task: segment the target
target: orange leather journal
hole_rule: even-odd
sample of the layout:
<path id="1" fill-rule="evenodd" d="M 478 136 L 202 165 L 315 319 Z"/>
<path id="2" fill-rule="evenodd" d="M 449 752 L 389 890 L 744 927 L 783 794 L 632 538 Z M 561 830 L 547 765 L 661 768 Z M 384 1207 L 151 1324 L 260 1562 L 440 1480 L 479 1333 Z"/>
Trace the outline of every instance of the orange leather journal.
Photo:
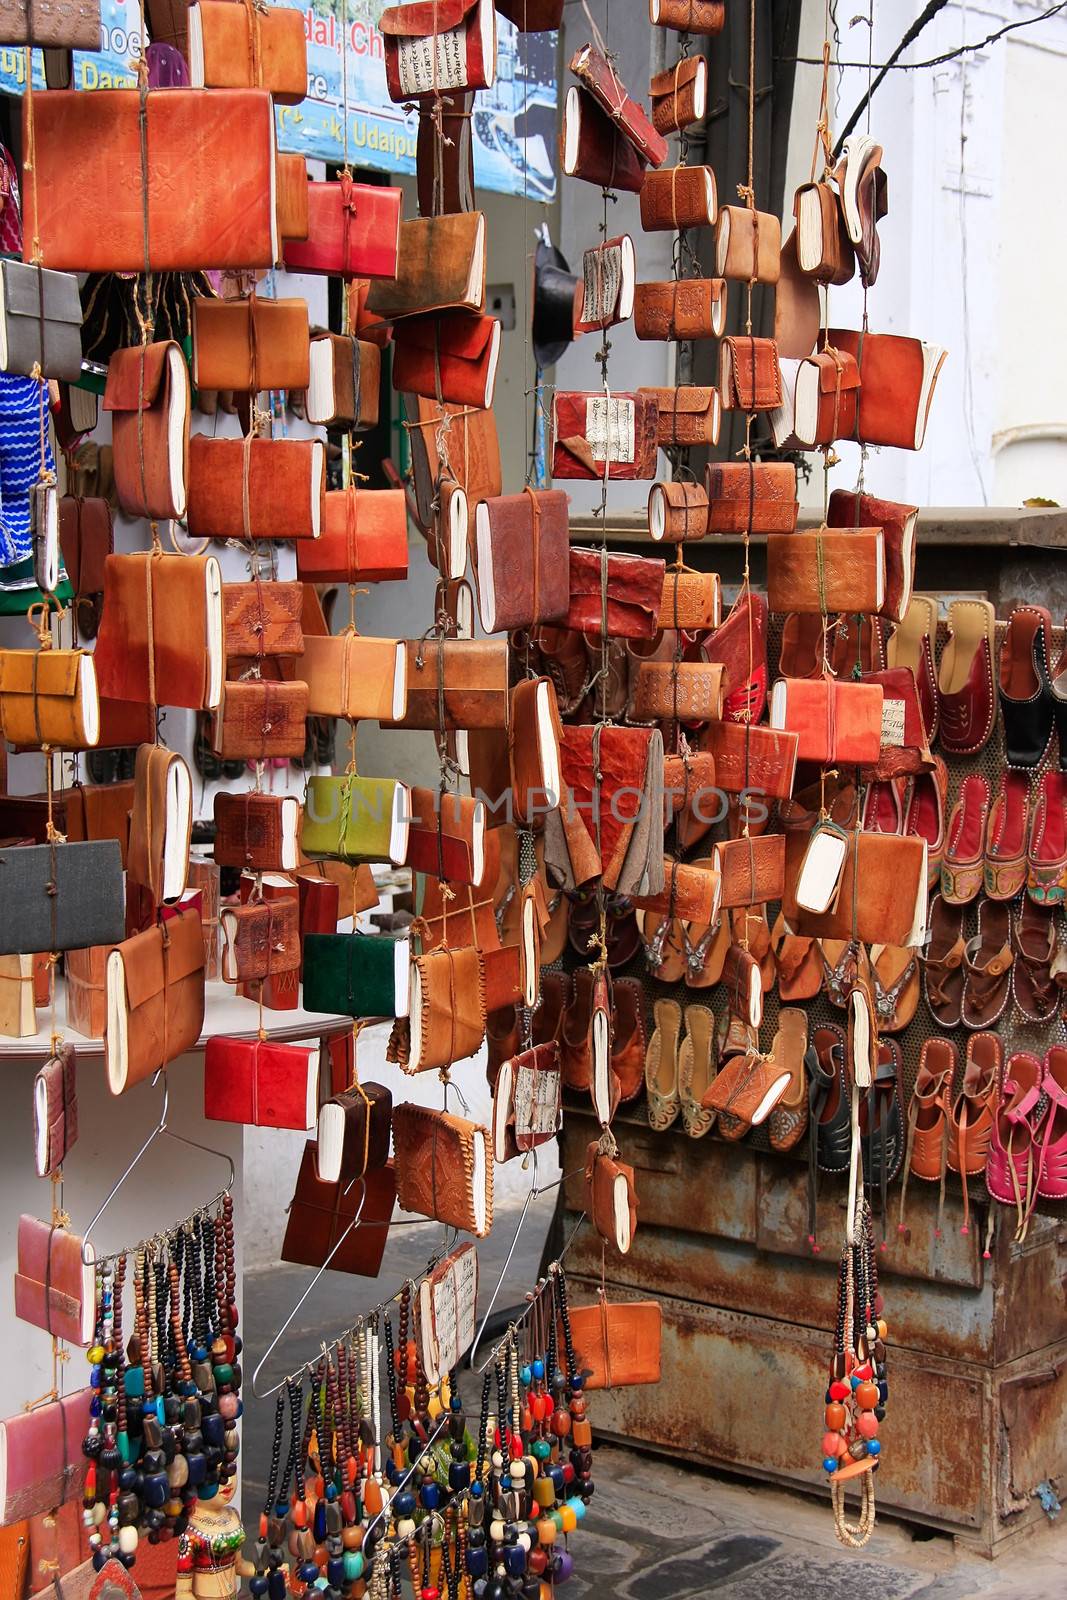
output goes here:
<path id="1" fill-rule="evenodd" d="M 191 440 L 188 522 L 190 536 L 243 539 L 294 539 L 317 538 L 323 525 L 325 482 L 325 451 L 321 440 L 292 438 L 243 440 L 199 435 Z"/>
<path id="2" fill-rule="evenodd" d="M 401 490 L 364 490 L 351 485 L 348 489 L 328 492 L 325 497 L 325 527 L 318 540 L 297 542 L 297 576 L 307 582 L 362 583 L 404 579 L 408 573 L 407 517 L 405 493 Z"/>
<path id="3" fill-rule="evenodd" d="M 307 302 L 300 299 L 270 299 L 253 296 L 247 299 L 225 300 L 202 297 L 193 300 L 193 383 L 198 389 L 231 390 L 254 393 L 263 389 L 296 390 L 308 388 L 310 373 L 310 340 Z M 235 9 L 232 0 L 219 0 L 219 8 Z"/>
<path id="4" fill-rule="evenodd" d="M 180 346 L 175 341 L 162 341 L 115 351 L 109 363 L 103 406 L 112 415 L 112 443 L 115 486 L 120 505 L 130 515 L 164 519 L 180 518 L 185 514 L 188 484 L 190 393 L 188 371 Z"/>
<path id="5" fill-rule="evenodd" d="M 303 12 L 283 6 L 261 7 L 253 2 L 233 4 L 231 0 L 198 0 L 188 8 L 188 56 L 192 85 L 212 89 L 259 88 L 269 90 L 278 104 L 298 104 L 308 93 L 306 44 Z"/>

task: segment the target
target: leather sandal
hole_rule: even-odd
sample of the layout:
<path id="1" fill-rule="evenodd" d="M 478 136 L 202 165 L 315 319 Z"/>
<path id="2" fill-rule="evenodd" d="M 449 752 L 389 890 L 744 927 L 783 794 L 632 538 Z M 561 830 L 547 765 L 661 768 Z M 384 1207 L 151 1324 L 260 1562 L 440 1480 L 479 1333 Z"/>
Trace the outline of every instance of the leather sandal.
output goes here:
<path id="1" fill-rule="evenodd" d="M 903 808 L 903 782 L 898 779 L 873 780 L 867 787 L 863 805 L 861 824 L 863 831 L 897 835 L 903 832 L 904 813 Z"/>
<path id="2" fill-rule="evenodd" d="M 1067 771 L 1067 619 L 1065 619 L 1064 644 L 1059 660 L 1052 669 L 1050 687 L 1053 704 L 1054 721 L 1058 738 L 1058 758 L 1061 771 Z"/>
<path id="3" fill-rule="evenodd" d="M 721 916 L 715 925 L 699 925 L 695 923 L 679 923 L 684 958 L 684 977 L 687 987 L 698 989 L 711 987 L 719 982 L 731 940 L 729 916 Z M 696 858 L 691 865 L 711 868 L 716 866 L 715 857 Z"/>
<path id="4" fill-rule="evenodd" d="M 808 1199 L 809 1221 L 808 1241 L 814 1251 L 818 1252 L 817 1227 L 819 1172 L 843 1173 L 849 1170 L 851 1151 L 851 1115 L 850 1088 L 845 1067 L 845 1041 L 843 1031 L 834 1025 L 814 1029 L 804 1060 L 809 1080 Z"/>
<path id="5" fill-rule="evenodd" d="M 857 671 L 861 674 L 884 671 L 886 667 L 886 643 L 889 625 L 880 617 L 862 616 L 858 618 L 840 613 L 832 630 L 831 669 L 835 676 L 843 679 L 852 677 Z"/>
<path id="6" fill-rule="evenodd" d="M 1060 989 L 1051 969 L 1058 947 L 1054 910 L 1040 906 L 1025 895 L 1012 918 L 1012 941 L 1015 957 L 1012 973 L 1012 990 L 1015 1003 L 1027 1020 L 1036 1023 L 1047 1023 L 1055 1016 L 1060 1004 Z"/>
<path id="7" fill-rule="evenodd" d="M 855 941 L 822 939 L 817 941 L 823 968 L 823 985 L 827 998 L 831 1004 L 840 1009 L 847 1007 L 849 993 L 856 973 L 859 955 L 859 949 Z"/>
<path id="8" fill-rule="evenodd" d="M 958 1059 L 957 1047 L 953 1041 L 932 1036 L 922 1046 L 914 1089 L 908 1109 L 908 1126 L 898 1224 L 898 1231 L 905 1232 L 905 1207 L 908 1182 L 911 1176 L 940 1185 L 936 1235 L 940 1238 L 944 1202 L 950 1108 Z"/>
<path id="9" fill-rule="evenodd" d="M 676 983 L 683 979 L 686 969 L 686 957 L 681 924 L 678 919 L 665 918 L 656 912 L 641 910 L 638 915 L 638 923 L 649 973 L 653 978 L 665 983 Z"/>
<path id="10" fill-rule="evenodd" d="M 643 1079 L 646 1051 L 646 1037 L 643 1010 L 643 988 L 638 979 L 615 979 L 613 983 L 614 1008 L 611 1059 L 612 1071 L 618 1080 L 620 1103 L 629 1103 L 640 1093 Z"/>
<path id="11" fill-rule="evenodd" d="M 908 1026 L 917 1010 L 921 986 L 919 967 L 915 949 L 877 944 L 871 948 L 872 974 L 876 1015 L 879 1034 L 900 1032 Z"/>
<path id="12" fill-rule="evenodd" d="M 1024 1239 L 1035 1203 L 1041 1174 L 1039 1170 L 1040 1148 L 1035 1137 L 1037 1124 L 1033 1119 L 1035 1111 L 1042 1103 L 1043 1063 L 1031 1052 L 1015 1052 L 1006 1063 L 997 1112 L 993 1120 L 986 1170 L 986 1185 L 992 1198 L 1016 1209 L 1016 1243 Z"/>
<path id="13" fill-rule="evenodd" d="M 887 646 L 888 667 L 908 667 L 914 672 L 928 743 L 932 746 L 938 734 L 940 718 L 940 701 L 938 679 L 934 664 L 938 616 L 937 600 L 929 596 L 913 594 L 903 621 L 894 631 Z"/>
<path id="14" fill-rule="evenodd" d="M 815 938 L 790 934 L 787 929 L 784 917 L 780 912 L 772 931 L 771 947 L 774 956 L 779 999 L 784 1005 L 812 999 L 819 993 L 822 982 L 822 964 Z"/>
<path id="15" fill-rule="evenodd" d="M 809 1110 L 808 1087 L 805 1065 L 808 1035 L 807 1013 L 801 1008 L 784 1007 L 779 1011 L 778 1028 L 770 1053 L 775 1066 L 789 1073 L 789 1084 L 767 1119 L 771 1147 L 784 1153 L 798 1144 L 807 1129 Z"/>
<path id="16" fill-rule="evenodd" d="M 995 726 L 997 701 L 993 672 L 995 645 L 995 610 L 990 602 L 979 600 L 958 600 L 950 603 L 948 610 L 948 638 L 942 654 L 938 679 L 940 707 L 940 743 L 945 752 L 955 756 L 976 755 L 987 743 Z"/>
<path id="17" fill-rule="evenodd" d="M 713 1053 L 715 1019 L 711 1009 L 699 1004 L 685 1007 L 684 1020 L 685 1031 L 679 1052 L 678 1083 L 683 1125 L 686 1133 L 693 1138 L 701 1138 L 709 1132 L 715 1121 L 715 1112 L 703 1103 L 716 1076 Z"/>
<path id="18" fill-rule="evenodd" d="M 573 991 L 562 1013 L 560 1032 L 561 1073 L 564 1086 L 569 1089 L 589 1093 L 592 1083 L 593 1069 L 591 1027 L 593 1010 L 594 972 L 591 967 L 581 967 L 573 974 Z"/>
<path id="19" fill-rule="evenodd" d="M 935 1020 L 941 1027 L 951 1029 L 960 1025 L 965 974 L 963 965 L 966 947 L 963 931 L 964 909 L 950 904 L 937 894 L 931 903 L 926 951 L 917 953 L 923 972 L 923 983 L 927 1004 Z"/>
<path id="20" fill-rule="evenodd" d="M 928 888 L 935 887 L 939 880 L 940 869 L 946 847 L 947 790 L 948 786 L 947 770 L 942 757 L 934 755 L 932 768 L 928 771 L 921 771 L 905 781 L 902 830 L 904 837 L 917 837 L 925 840 L 927 847 Z"/>
<path id="21" fill-rule="evenodd" d="M 946 1163 L 949 1170 L 962 1176 L 963 1219 L 961 1233 L 969 1233 L 970 1203 L 967 1178 L 985 1172 L 999 1096 L 999 1088 L 1003 1066 L 1003 1050 L 999 1037 L 991 1032 L 974 1033 L 968 1040 L 962 1088 L 951 1105 Z"/>
<path id="22" fill-rule="evenodd" d="M 1036 606 L 1019 606 L 1011 613 L 1001 649 L 999 664 L 999 696 L 1004 724 L 1007 763 L 1013 767 L 1032 768 L 1040 763 L 1050 743 L 1054 724 L 1054 703 L 1050 685 L 1051 617 L 1047 608 Z"/>
<path id="23" fill-rule="evenodd" d="M 648 1105 L 649 1126 L 656 1131 L 665 1131 L 676 1121 L 681 1109 L 679 1094 L 679 1045 L 682 1027 L 682 1009 L 675 1000 L 663 999 L 655 1002 L 653 1009 L 654 1027 L 646 1052 L 644 1074 Z"/>
<path id="24" fill-rule="evenodd" d="M 1007 767 L 1002 775 L 1000 788 L 990 808 L 986 836 L 983 887 L 987 898 L 998 900 L 1012 900 L 1023 888 L 1026 883 L 1029 812 L 1029 779 L 1026 773 Z"/>
<path id="25" fill-rule="evenodd" d="M 902 1080 L 903 1058 L 900 1046 L 895 1040 L 880 1040 L 878 1062 L 872 1087 L 860 1096 L 859 1129 L 862 1142 L 863 1169 L 866 1182 L 881 1192 L 883 1220 L 886 1213 L 886 1193 L 888 1186 L 899 1174 L 904 1158 L 904 1122 Z"/>
<path id="26" fill-rule="evenodd" d="M 977 1030 L 987 1029 L 1003 1015 L 1010 996 L 1014 954 L 1011 943 L 1011 912 L 1007 903 L 986 900 L 980 903 L 978 911 L 978 933 L 966 943 L 964 958 L 965 975 L 961 1015 L 964 1027 Z"/>
<path id="27" fill-rule="evenodd" d="M 1047 1050 L 1044 1060 L 1041 1088 L 1049 1103 L 1041 1128 L 1041 1157 L 1038 1169 L 1036 1193 L 1043 1198 L 1061 1200 L 1067 1198 L 1067 1046 L 1053 1045 Z"/>
<path id="28" fill-rule="evenodd" d="M 940 875 L 941 896 L 948 905 L 966 905 L 976 898 L 982 888 L 985 863 L 985 846 L 989 808 L 989 785 L 982 775 L 972 773 L 964 779 L 949 821 Z"/>
<path id="29" fill-rule="evenodd" d="M 1042 776 L 1032 816 L 1027 853 L 1026 887 L 1028 896 L 1038 904 L 1056 907 L 1067 902 L 1067 775 L 1057 769 L 1050 769 Z"/>
<path id="30" fill-rule="evenodd" d="M 543 625 L 535 630 L 533 638 L 546 674 L 554 684 L 561 716 L 568 716 L 578 711 L 583 703 L 589 675 L 588 658 L 582 634 L 577 631 L 554 625 Z"/>
<path id="31" fill-rule="evenodd" d="M 872 287 L 877 279 L 880 262 L 880 247 L 877 224 L 887 213 L 888 207 L 886 175 L 881 166 L 883 148 L 868 135 L 855 133 L 844 141 L 842 156 L 834 175 L 838 186 L 846 230 L 854 248 L 861 278 L 866 288 Z"/>

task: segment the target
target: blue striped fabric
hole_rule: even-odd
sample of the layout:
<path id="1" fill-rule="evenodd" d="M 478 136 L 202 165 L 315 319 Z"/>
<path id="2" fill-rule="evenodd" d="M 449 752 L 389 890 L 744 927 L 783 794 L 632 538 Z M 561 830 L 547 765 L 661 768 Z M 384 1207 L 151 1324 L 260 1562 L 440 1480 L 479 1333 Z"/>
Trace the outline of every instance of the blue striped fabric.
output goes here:
<path id="1" fill-rule="evenodd" d="M 41 472 L 41 431 L 42 409 L 45 413 L 44 466 L 46 471 L 54 471 L 54 462 L 47 430 L 47 386 L 31 378 L 0 373 L 0 568 L 24 560 L 31 555 L 30 516 L 30 490 Z"/>

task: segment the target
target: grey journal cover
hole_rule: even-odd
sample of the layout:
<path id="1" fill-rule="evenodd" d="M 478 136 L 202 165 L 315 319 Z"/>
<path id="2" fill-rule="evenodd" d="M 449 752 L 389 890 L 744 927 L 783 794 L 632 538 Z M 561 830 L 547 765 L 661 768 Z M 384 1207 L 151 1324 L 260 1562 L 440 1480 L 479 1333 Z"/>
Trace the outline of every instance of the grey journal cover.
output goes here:
<path id="1" fill-rule="evenodd" d="M 0 369 L 12 374 L 31 375 L 34 364 L 39 364 L 43 377 L 75 382 L 81 375 L 82 348 L 81 343 L 82 311 L 76 274 L 37 268 L 29 264 L 6 259 L 0 262 Z"/>
<path id="2" fill-rule="evenodd" d="M 120 848 L 117 840 L 18 846 L 0 849 L 0 954 L 31 954 L 121 943 L 125 936 L 125 908 Z M 51 891 L 54 859 L 54 895 Z"/>

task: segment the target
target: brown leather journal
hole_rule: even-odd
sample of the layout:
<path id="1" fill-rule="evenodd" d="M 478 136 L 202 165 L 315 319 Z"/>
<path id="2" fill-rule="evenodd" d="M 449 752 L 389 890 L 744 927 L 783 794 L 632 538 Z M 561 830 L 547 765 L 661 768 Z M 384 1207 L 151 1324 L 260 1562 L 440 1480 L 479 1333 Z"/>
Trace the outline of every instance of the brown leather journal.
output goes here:
<path id="1" fill-rule="evenodd" d="M 782 403 L 782 380 L 776 344 L 773 340 L 744 335 L 725 337 L 720 347 L 720 389 L 723 408 L 751 412 L 776 408 Z"/>
<path id="2" fill-rule="evenodd" d="M 650 490 L 648 504 L 649 536 L 656 542 L 684 543 L 687 539 L 702 539 L 708 530 L 708 499 L 706 491 L 702 485 L 683 480 L 657 482 Z"/>
<path id="3" fill-rule="evenodd" d="M 726 278 L 668 278 L 662 283 L 634 283 L 633 288 L 633 328 L 639 339 L 717 339 L 726 324 Z"/>
<path id="4" fill-rule="evenodd" d="M 485 632 L 490 633 L 561 620 L 568 610 L 569 521 L 567 496 L 560 490 L 528 490 L 519 494 L 494 497 L 479 504 L 475 513 L 476 561 L 480 615 Z"/>
<path id="5" fill-rule="evenodd" d="M 657 1300 L 612 1302 L 601 1294 L 594 1305 L 569 1308 L 572 1341 L 585 1390 L 659 1383 L 661 1376 L 662 1308 Z"/>
<path id="6" fill-rule="evenodd" d="M 113 526 L 111 508 L 107 500 L 101 497 L 83 497 L 71 494 L 59 499 L 59 536 L 61 553 L 75 597 L 75 618 L 79 638 L 95 637 L 98 626 L 104 586 L 104 569 L 106 558 L 113 550 Z"/>
<path id="7" fill-rule="evenodd" d="M 306 743 L 305 723 L 308 713 L 308 685 L 303 681 L 290 682 L 262 679 L 247 679 L 226 682 L 221 706 L 212 719 L 213 748 L 223 759 L 264 760 L 279 757 L 291 758 L 302 756 Z"/>
<path id="8" fill-rule="evenodd" d="M 594 1227 L 605 1244 L 623 1254 L 629 1252 L 637 1226 L 637 1197 L 634 1179 L 634 1169 L 601 1149 L 599 1143 L 593 1142 L 587 1148 L 586 1171 L 586 1211 Z"/>
<path id="9" fill-rule="evenodd" d="M 750 281 L 775 284 L 780 276 L 781 224 L 776 216 L 741 206 L 725 206 L 719 210 L 716 233 L 716 268 L 718 275 L 729 280 Z"/>
<path id="10" fill-rule="evenodd" d="M 106 972 L 107 998 L 107 1023 L 104 1039 L 109 1089 L 116 1095 L 147 1078 L 197 1044 L 204 1022 L 204 941 L 199 911 L 190 907 L 116 946 L 108 956 Z"/>
<path id="11" fill-rule="evenodd" d="M 410 1054 L 403 1068 L 412 1073 L 445 1068 L 476 1053 L 484 1040 L 486 1011 L 482 951 L 473 947 L 460 948 L 442 947 L 415 958 L 412 963 L 410 998 Z"/>
<path id="12" fill-rule="evenodd" d="M 299 390 L 308 388 L 310 355 L 308 307 L 303 299 L 269 299 L 253 294 L 247 298 L 228 300 L 197 297 L 192 302 L 193 357 L 192 368 L 193 384 L 198 389 L 241 391 L 254 394 L 263 389 Z M 233 0 L 217 0 L 217 9 L 233 9 Z"/>
<path id="13" fill-rule="evenodd" d="M 375 279 L 367 296 L 367 311 L 380 319 L 390 320 L 448 308 L 480 312 L 484 311 L 486 258 L 485 217 L 478 211 L 409 219 L 401 223 L 396 279 Z"/>
<path id="14" fill-rule="evenodd" d="M 397 1195 L 396 1174 L 392 1163 L 367 1173 L 365 1178 L 352 1184 L 341 1178 L 334 1182 L 322 1182 L 316 1174 L 316 1143 L 310 1140 L 305 1144 L 293 1199 L 290 1203 L 280 1259 L 290 1263 L 318 1267 L 328 1264 L 331 1270 L 375 1278 L 380 1270 Z"/>
<path id="15" fill-rule="evenodd" d="M 188 371 L 180 346 L 172 340 L 118 350 L 110 358 L 102 408 L 112 414 L 112 442 L 115 484 L 120 505 L 130 515 L 175 520 L 185 516 L 189 473 L 189 432 L 190 398 Z"/>
<path id="16" fill-rule="evenodd" d="M 673 29 L 680 32 L 711 36 L 720 33 L 725 26 L 726 14 L 725 0 L 650 0 L 649 9 L 652 24 Z"/>
<path id="17" fill-rule="evenodd" d="M 722 880 L 722 905 L 724 909 L 762 904 L 780 899 L 784 885 L 785 839 L 783 834 L 764 834 L 719 842 L 713 846 L 713 856 Z"/>
<path id="18" fill-rule="evenodd" d="M 493 1158 L 491 1134 L 486 1128 L 449 1113 L 407 1103 L 393 1108 L 394 1151 L 397 1174 L 397 1197 L 402 1209 L 429 1217 L 482 1238 L 491 1231 L 493 1204 Z"/>
<path id="19" fill-rule="evenodd" d="M 280 242 L 288 239 L 302 241 L 308 238 L 309 224 L 308 179 L 304 155 L 279 152 L 276 157 L 276 196 L 277 234 Z"/>
<path id="20" fill-rule="evenodd" d="M 221 438 L 198 434 L 191 440 L 188 513 L 190 536 L 253 540 L 318 538 L 324 524 L 325 450 L 321 439 Z"/>
<path id="21" fill-rule="evenodd" d="M 506 639 L 430 639 L 407 641 L 407 710 L 401 719 L 383 721 L 383 725 L 422 729 L 437 729 L 442 698 L 446 729 L 506 728 L 509 708 L 508 647 Z"/>
<path id="22" fill-rule="evenodd" d="M 718 573 L 699 571 L 673 563 L 665 572 L 661 600 L 657 615 L 657 626 L 662 629 L 675 629 L 690 632 L 704 632 L 716 629 L 721 621 L 721 582 Z"/>
<path id="23" fill-rule="evenodd" d="M 772 612 L 827 613 L 845 612 L 865 614 L 878 613 L 884 601 L 885 580 L 882 530 L 873 528 L 838 532 L 826 528 L 809 532 L 771 533 L 767 541 L 768 604 Z"/>
<path id="24" fill-rule="evenodd" d="M 708 533 L 740 533 L 746 531 L 761 533 L 791 532 L 796 526 L 798 511 L 796 469 L 792 462 L 709 462 L 704 479 L 708 502 Z"/>
<path id="25" fill-rule="evenodd" d="M 723 667 L 703 662 L 641 661 L 638 670 L 632 715 L 635 722 L 682 721 L 688 723 L 702 723 L 721 718 L 723 695 Z"/>
<path id="26" fill-rule="evenodd" d="M 224 664 L 221 572 L 215 557 L 154 553 L 134 553 L 107 557 L 104 607 L 93 659 L 102 700 L 210 709 L 220 702 Z"/>
<path id="27" fill-rule="evenodd" d="M 657 619 L 663 595 L 665 565 L 664 561 L 618 552 L 610 552 L 604 557 L 601 551 L 575 546 L 570 551 L 570 605 L 565 626 L 578 631 L 600 633 L 606 631 L 609 636 L 652 639 L 657 630 Z M 606 585 L 602 585 L 601 565 L 606 564 Z"/>
<path id="28" fill-rule="evenodd" d="M 770 729 L 764 725 L 730 721 L 721 721 L 709 724 L 701 737 L 701 749 L 714 758 L 714 783 L 726 794 L 746 794 L 786 800 L 792 795 L 798 751 L 798 737 L 795 733 Z"/>
<path id="29" fill-rule="evenodd" d="M 643 388 L 640 392 L 652 397 L 658 406 L 656 440 L 660 447 L 680 446 L 685 448 L 718 442 L 721 417 L 721 403 L 718 390 L 713 387 L 680 386 L 673 388 Z"/>
<path id="30" fill-rule="evenodd" d="M 298 969 L 301 958 L 299 928 L 299 899 L 295 882 L 292 894 L 223 908 L 220 918 L 222 937 L 222 978 L 226 983 L 242 983 L 265 979 Z"/>
<path id="31" fill-rule="evenodd" d="M 336 636 L 307 638 L 301 671 L 307 683 L 309 712 L 314 715 L 341 716 L 351 721 L 366 720 L 393 722 L 404 716 L 408 701 L 408 656 L 404 641 L 385 638 L 372 638 L 346 631 Z"/>
<path id="32" fill-rule="evenodd" d="M 34 1139 L 35 1161 L 38 1177 L 48 1176 L 60 1169 L 67 1154 L 78 1140 L 78 1123 L 76 1055 L 72 1044 L 65 1043 L 58 1046 L 55 1054 L 51 1055 L 37 1073 L 34 1088 Z"/>
<path id="33" fill-rule="evenodd" d="M 799 270 L 819 283 L 840 287 L 851 280 L 855 272 L 855 253 L 846 226 L 843 207 L 836 189 L 827 181 L 804 184 L 795 191 L 793 209 L 796 221 L 797 257 Z"/>
<path id="34" fill-rule="evenodd" d="M 184 893 L 187 882 L 193 811 L 191 774 L 182 756 L 161 746 L 144 744 L 137 750 L 127 863 L 128 880 L 147 889 L 157 904 L 178 899 Z"/>
<path id="35" fill-rule="evenodd" d="M 721 887 L 716 869 L 694 863 L 689 865 L 665 857 L 664 864 L 665 887 L 659 894 L 632 897 L 634 905 L 666 917 L 677 917 L 701 927 L 715 923 L 719 916 Z"/>
<path id="36" fill-rule="evenodd" d="M 252 791 L 239 794 L 221 790 L 214 797 L 214 817 L 216 832 L 213 852 L 216 865 L 259 872 L 292 871 L 299 865 L 299 837 L 302 808 L 298 796 L 274 795 Z"/>
<path id="37" fill-rule="evenodd" d="M 300 656 L 304 650 L 302 620 L 304 597 L 302 583 L 273 581 L 224 584 L 222 589 L 227 659 L 253 659 L 271 656 Z"/>
<path id="38" fill-rule="evenodd" d="M 307 386 L 306 409 L 308 422 L 358 431 L 373 427 L 378 423 L 381 380 L 381 351 L 377 345 L 351 336 L 325 332 L 315 335 L 310 344 L 310 376 Z"/>
<path id="39" fill-rule="evenodd" d="M 653 125 L 659 133 L 666 135 L 683 130 L 704 119 L 707 101 L 707 61 L 702 55 L 693 55 L 680 60 L 673 66 L 653 75 L 650 84 L 650 94 Z"/>
<path id="40" fill-rule="evenodd" d="M 256 88 L 268 90 L 277 104 L 296 105 L 308 94 L 307 55 L 303 15 L 284 6 L 262 8 L 254 3 L 235 4 L 230 0 L 195 0 L 189 7 L 188 30 L 188 52 L 191 82 L 196 89 Z"/>
<path id="41" fill-rule="evenodd" d="M 665 167 L 647 173 L 640 193 L 641 224 L 644 231 L 676 231 L 715 224 L 718 208 L 714 169 L 707 165 Z"/>

